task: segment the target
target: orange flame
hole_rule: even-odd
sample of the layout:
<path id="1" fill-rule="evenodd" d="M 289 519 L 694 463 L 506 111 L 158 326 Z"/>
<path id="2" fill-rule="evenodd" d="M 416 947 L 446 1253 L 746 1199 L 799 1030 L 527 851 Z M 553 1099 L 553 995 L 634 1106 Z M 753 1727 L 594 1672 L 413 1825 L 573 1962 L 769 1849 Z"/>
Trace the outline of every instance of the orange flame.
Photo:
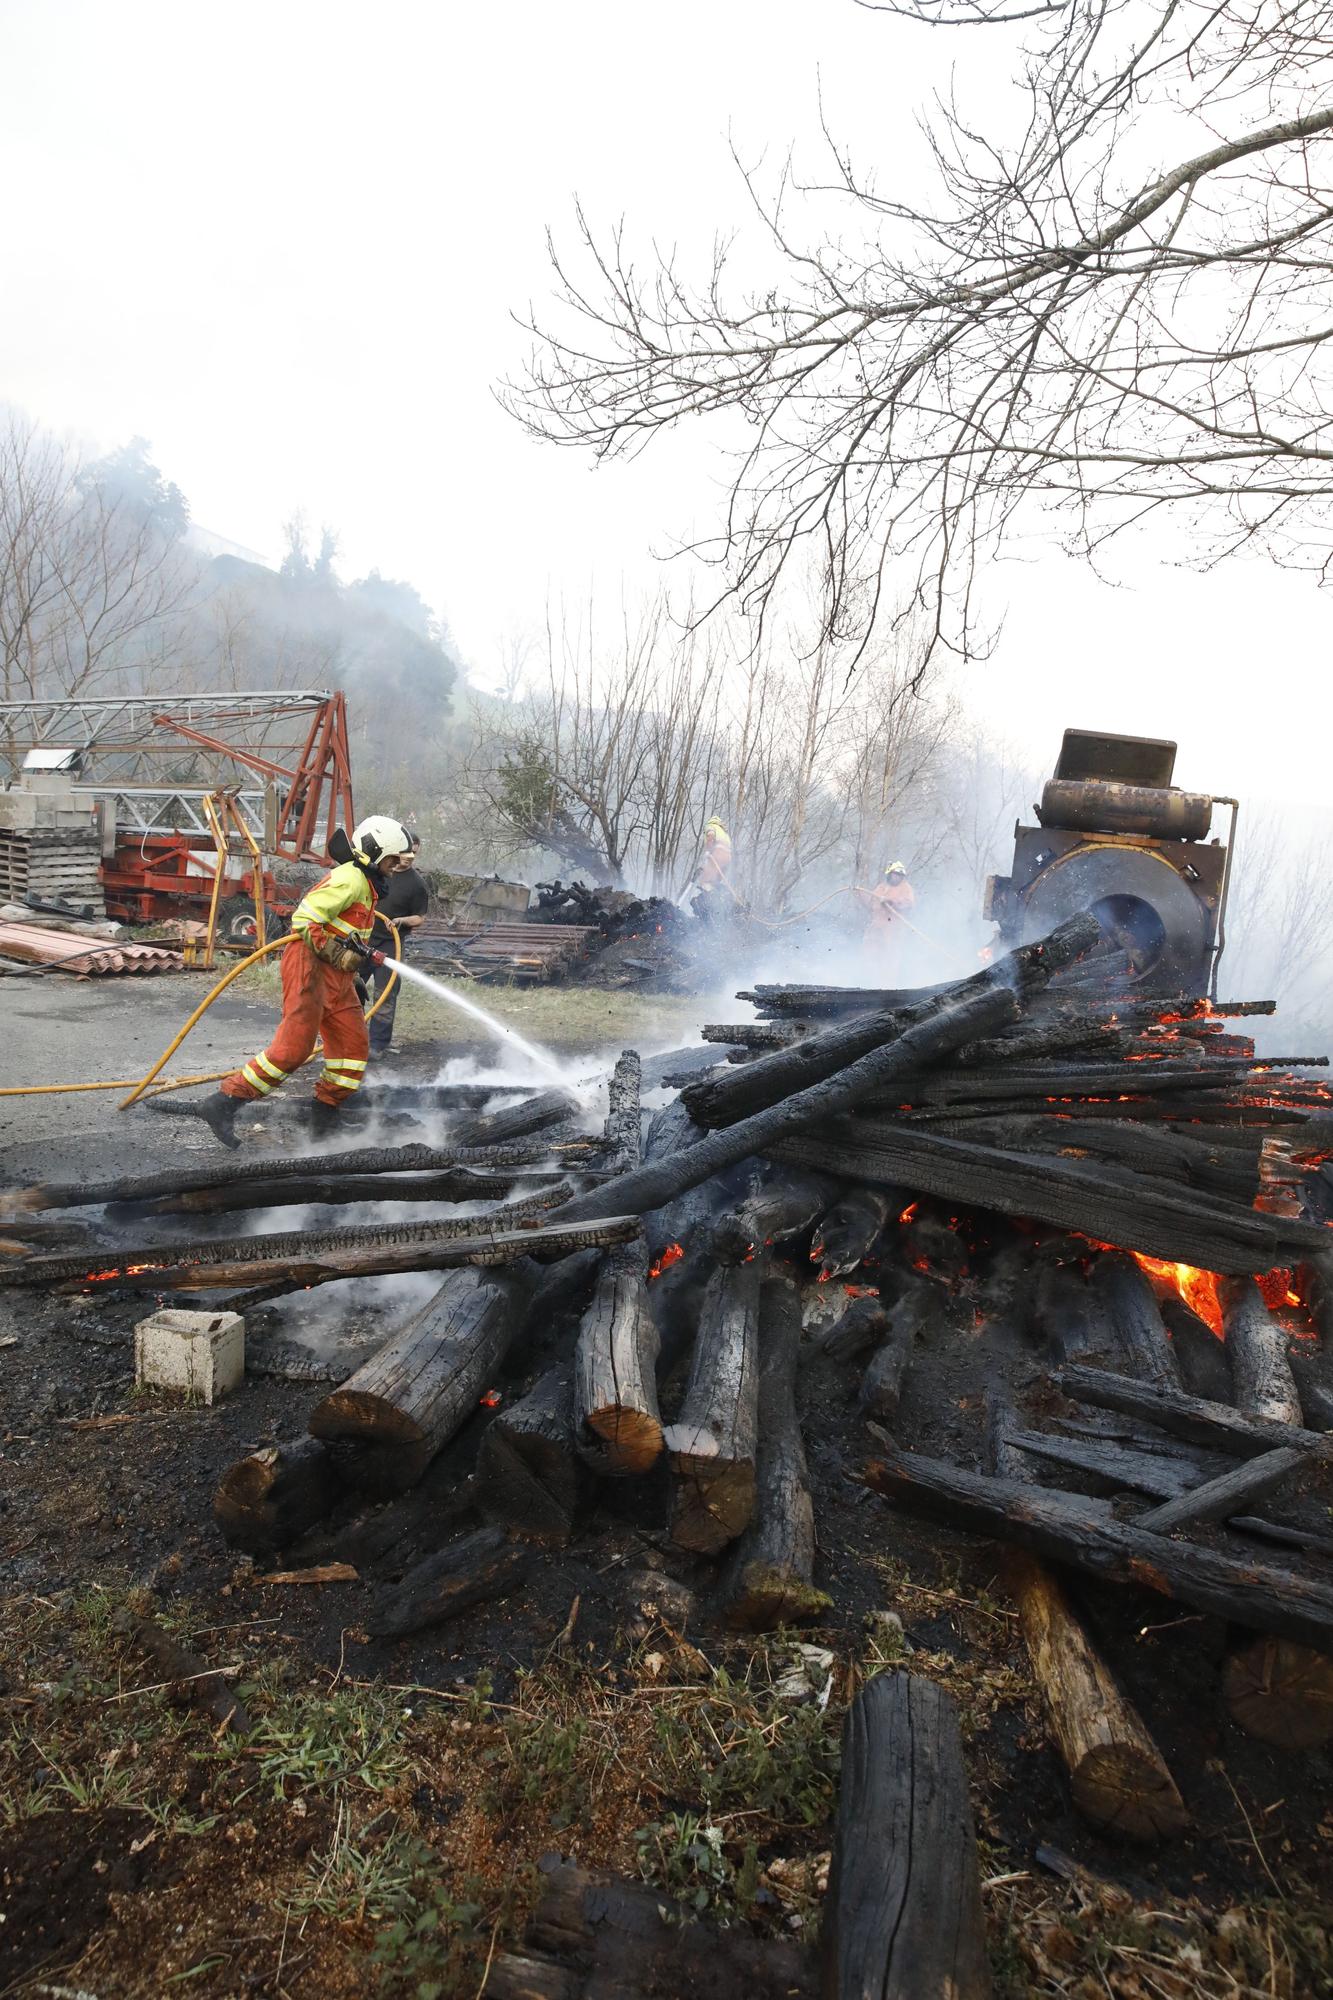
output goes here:
<path id="1" fill-rule="evenodd" d="M 650 1281 L 660 1277 L 663 1272 L 682 1259 L 685 1254 L 683 1247 L 679 1242 L 672 1242 L 665 1247 L 658 1258 L 649 1266 L 648 1277 Z"/>
<path id="2" fill-rule="evenodd" d="M 1135 1259 L 1148 1274 L 1175 1289 L 1180 1296 L 1220 1339 L 1224 1332 L 1216 1275 L 1185 1264 L 1158 1259 L 1134 1251 Z"/>
<path id="3" fill-rule="evenodd" d="M 898 1217 L 900 1224 L 908 1224 L 913 1220 L 917 1212 L 919 1204 L 916 1200 L 907 1205 Z"/>

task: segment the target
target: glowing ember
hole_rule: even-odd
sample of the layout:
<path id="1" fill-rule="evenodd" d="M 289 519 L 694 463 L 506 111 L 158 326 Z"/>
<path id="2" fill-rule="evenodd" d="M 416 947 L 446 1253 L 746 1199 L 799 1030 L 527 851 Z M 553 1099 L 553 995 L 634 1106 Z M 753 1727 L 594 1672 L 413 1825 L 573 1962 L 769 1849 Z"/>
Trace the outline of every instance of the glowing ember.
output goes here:
<path id="1" fill-rule="evenodd" d="M 898 1219 L 901 1224 L 908 1224 L 914 1219 L 919 1206 L 918 1202 L 912 1201 L 901 1213 Z"/>
<path id="2" fill-rule="evenodd" d="M 1278 1268 L 1256 1276 L 1256 1283 L 1266 1306 L 1270 1311 L 1290 1303 L 1301 1304 L 1301 1300 L 1294 1290 L 1294 1274 L 1290 1268 Z"/>
<path id="3" fill-rule="evenodd" d="M 878 1297 L 878 1288 L 874 1286 L 846 1283 L 843 1288 L 847 1297 L 853 1299 L 863 1297 Z"/>
<path id="4" fill-rule="evenodd" d="M 679 1242 L 672 1242 L 665 1247 L 659 1256 L 649 1267 L 648 1277 L 650 1281 L 660 1277 L 664 1272 L 683 1258 L 685 1254 L 683 1247 Z"/>
<path id="5" fill-rule="evenodd" d="M 502 1400 L 501 1392 L 497 1389 L 492 1388 L 483 1393 L 479 1399 L 479 1406 L 485 1408 L 495 1408 L 499 1406 Z"/>
<path id="6" fill-rule="evenodd" d="M 1174 1289 L 1219 1339 L 1223 1333 L 1222 1313 L 1217 1291 L 1216 1275 L 1185 1264 L 1153 1258 L 1135 1251 L 1135 1259 L 1149 1275 Z"/>
<path id="7" fill-rule="evenodd" d="M 167 1268 L 161 1264 L 146 1262 L 86 1274 L 85 1283 L 100 1283 L 137 1275 L 153 1270 Z"/>

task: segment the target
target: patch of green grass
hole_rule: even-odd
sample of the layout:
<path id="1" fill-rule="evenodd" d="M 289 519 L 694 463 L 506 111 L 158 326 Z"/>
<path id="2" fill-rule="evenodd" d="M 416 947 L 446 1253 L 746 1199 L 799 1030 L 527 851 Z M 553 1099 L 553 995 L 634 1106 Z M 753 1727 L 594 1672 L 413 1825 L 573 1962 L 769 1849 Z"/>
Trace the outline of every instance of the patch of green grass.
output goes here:
<path id="1" fill-rule="evenodd" d="M 369 1958 L 387 2000 L 454 2000 L 479 1993 L 478 1972 L 492 1942 L 512 1935 L 518 1927 L 519 1913 L 531 1889 L 527 1870 L 516 1870 L 499 1893 L 489 1892 L 477 1877 L 464 1877 L 453 1894 L 441 1882 L 437 1859 L 429 1848 L 421 1846 L 419 1866 L 409 1876 L 396 1913 L 378 1932 Z"/>
<path id="2" fill-rule="evenodd" d="M 795 1705 L 777 1700 L 768 1687 L 734 1679 L 724 1670 L 716 1670 L 706 1691 L 677 1697 L 667 1690 L 653 1718 L 662 1782 L 675 1797 L 695 1800 L 709 1813 L 761 1815 L 778 1827 L 813 1826 L 826 1818 L 831 1811 L 840 1759 L 840 1720 L 815 1702 Z M 759 1655 L 755 1666 L 766 1665 L 766 1656 Z"/>
<path id="3" fill-rule="evenodd" d="M 279 1799 L 312 1789 L 338 1790 L 351 1785 L 374 1792 L 388 1792 L 409 1766 L 403 1739 L 404 1710 L 396 1697 L 376 1689 L 344 1687 L 325 1694 L 303 1689 L 282 1693 L 258 1722 L 252 1746 L 257 1754 L 257 1781 Z"/>
<path id="4" fill-rule="evenodd" d="M 690 1813 L 674 1813 L 659 1821 L 640 1828 L 635 1836 L 642 1878 L 694 1912 L 723 1915 L 737 1907 L 737 1871 L 725 1852 L 723 1831 L 707 1817 Z M 752 1847 L 747 1858 L 757 1887 L 757 1874 Z"/>
<path id="5" fill-rule="evenodd" d="M 692 998 L 607 990 L 572 983 L 533 987 L 486 985 L 471 980 L 446 978 L 439 981 L 529 1039 L 556 1049 L 601 1050 L 652 1042 L 693 1039 L 701 1014 L 700 1004 Z M 441 1043 L 483 1051 L 491 1040 L 482 1024 L 409 982 L 400 997 L 395 1017 L 395 1044 Z M 280 980 L 277 970 L 262 964 L 241 975 L 231 990 L 237 997 L 280 1005 Z"/>

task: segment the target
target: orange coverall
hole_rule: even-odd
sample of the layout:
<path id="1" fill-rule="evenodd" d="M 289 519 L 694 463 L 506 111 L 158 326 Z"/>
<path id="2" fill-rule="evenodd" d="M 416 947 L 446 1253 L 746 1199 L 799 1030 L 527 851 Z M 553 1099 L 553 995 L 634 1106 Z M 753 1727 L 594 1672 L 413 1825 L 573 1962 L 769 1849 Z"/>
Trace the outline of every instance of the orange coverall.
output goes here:
<path id="1" fill-rule="evenodd" d="M 906 878 L 896 883 L 880 882 L 873 890 L 860 892 L 869 905 L 869 918 L 862 942 L 876 958 L 882 975 L 896 972 L 902 956 L 903 928 L 895 922 L 897 915 L 907 916 L 915 907 L 915 894 Z"/>
<path id="2" fill-rule="evenodd" d="M 316 1101 L 336 1107 L 361 1085 L 368 1059 L 368 1034 L 352 971 L 339 971 L 317 956 L 310 943 L 340 937 L 369 938 L 376 898 L 365 872 L 353 861 L 338 866 L 304 896 L 292 918 L 293 935 L 281 957 L 283 1012 L 277 1032 L 270 1046 L 219 1085 L 225 1096 L 250 1102 L 268 1094 L 311 1057 L 318 1037 L 323 1039 L 324 1065 L 315 1090 Z"/>

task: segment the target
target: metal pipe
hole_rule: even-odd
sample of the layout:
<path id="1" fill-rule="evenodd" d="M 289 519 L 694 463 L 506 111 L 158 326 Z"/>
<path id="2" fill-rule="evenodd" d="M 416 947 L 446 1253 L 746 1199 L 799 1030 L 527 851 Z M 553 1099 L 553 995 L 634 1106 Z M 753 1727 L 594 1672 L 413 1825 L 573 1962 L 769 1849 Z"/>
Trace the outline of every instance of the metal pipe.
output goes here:
<path id="1" fill-rule="evenodd" d="M 1236 798 L 1213 795 L 1210 803 L 1230 806 L 1231 812 L 1226 859 L 1219 901 L 1217 932 L 1208 997 L 1215 1002 L 1217 995 L 1220 961 L 1226 942 L 1225 919 L 1234 855 L 1239 802 Z"/>

